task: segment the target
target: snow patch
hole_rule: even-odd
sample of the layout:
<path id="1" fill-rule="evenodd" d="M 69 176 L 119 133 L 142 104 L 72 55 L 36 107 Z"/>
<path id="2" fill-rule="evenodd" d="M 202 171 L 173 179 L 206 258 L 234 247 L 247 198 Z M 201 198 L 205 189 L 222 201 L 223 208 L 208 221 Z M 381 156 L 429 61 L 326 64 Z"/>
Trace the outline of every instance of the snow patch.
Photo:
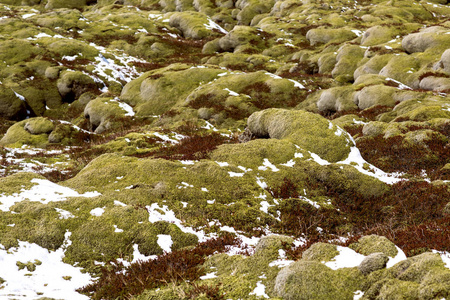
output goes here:
<path id="1" fill-rule="evenodd" d="M 94 208 L 96 209 L 92 209 L 90 212 L 90 213 L 92 216 L 96 216 L 98 217 L 102 215 L 105 211 L 105 209 L 103 208 Z"/>
<path id="2" fill-rule="evenodd" d="M 265 285 L 261 283 L 263 282 L 258 280 L 256 288 L 248 295 L 253 295 L 266 298 L 267 299 L 269 299 L 269 297 L 265 292 Z"/>
<path id="3" fill-rule="evenodd" d="M 64 251 L 71 243 L 69 239 L 71 233 L 66 231 L 64 245 L 55 251 L 50 251 L 33 243 L 19 241 L 19 246 L 8 250 L 2 250 L 3 246 L 0 246 L 0 260 L 1 264 L 0 273 L 0 277 L 6 280 L 3 286 L 0 290 L 0 299 L 7 299 L 19 298 L 27 299 L 34 299 L 49 298 L 82 300 L 90 298 L 74 291 L 81 287 L 91 283 L 90 275 L 86 273 L 82 273 L 80 268 L 74 267 L 68 264 L 63 263 Z M 16 264 L 19 261 L 24 263 L 31 262 L 41 262 L 41 264 L 36 264 L 36 270 L 31 272 L 26 269 L 19 270 Z"/>
<path id="4" fill-rule="evenodd" d="M 170 235 L 160 234 L 156 236 L 158 237 L 157 243 L 163 251 L 169 253 L 171 252 L 171 248 L 173 244 L 173 242 Z"/>
<path id="5" fill-rule="evenodd" d="M 366 257 L 363 255 L 358 253 L 351 249 L 347 247 L 337 246 L 337 250 L 339 251 L 339 254 L 333 258 L 333 260 L 325 263 L 325 265 L 334 270 L 336 270 L 342 268 L 350 268 L 359 266 L 364 259 Z"/>
<path id="6" fill-rule="evenodd" d="M 5 211 L 9 211 L 11 206 L 18 202 L 26 200 L 35 201 L 45 204 L 52 202 L 64 201 L 69 197 L 95 197 L 101 195 L 100 193 L 96 192 L 89 192 L 81 194 L 67 187 L 64 187 L 44 179 L 39 179 L 35 178 L 30 181 L 37 184 L 27 190 L 21 189 L 21 193 L 15 193 L 12 195 L 0 195 L 0 210 Z"/>

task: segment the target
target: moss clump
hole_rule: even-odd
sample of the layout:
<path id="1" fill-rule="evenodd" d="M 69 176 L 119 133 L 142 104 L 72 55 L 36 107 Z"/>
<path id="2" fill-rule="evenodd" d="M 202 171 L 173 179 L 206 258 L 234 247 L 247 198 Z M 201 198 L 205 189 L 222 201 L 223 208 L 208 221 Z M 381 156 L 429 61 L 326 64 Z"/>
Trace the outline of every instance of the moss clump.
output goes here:
<path id="1" fill-rule="evenodd" d="M 320 299 L 347 298 L 351 299 L 355 291 L 359 289 L 362 276 L 360 272 L 355 268 L 345 268 L 334 271 L 323 264 L 319 262 L 300 260 L 281 270 L 276 278 L 275 289 L 277 295 L 286 299 Z"/>
<path id="2" fill-rule="evenodd" d="M 381 252 L 388 256 L 393 257 L 397 255 L 398 251 L 393 243 L 386 238 L 386 237 L 374 235 L 368 235 L 370 236 L 365 236 L 359 239 L 357 243 L 352 243 L 349 247 L 359 253 L 365 255 L 369 255 L 373 253 Z"/>
<path id="3" fill-rule="evenodd" d="M 16 266 L 21 270 L 25 268 L 30 272 L 34 272 L 36 270 L 36 266 L 41 265 L 42 263 L 42 262 L 38 260 L 34 260 L 34 262 L 30 261 L 29 261 L 25 263 L 18 261 L 16 262 Z"/>
<path id="4" fill-rule="evenodd" d="M 42 179 L 46 179 L 43 177 L 35 173 L 27 172 L 21 172 L 19 173 L 13 174 L 6 177 L 0 178 L 0 194 L 5 195 L 11 195 L 18 192 L 22 189 L 28 190 L 29 189 L 36 184 L 30 181 L 35 178 Z"/>
<path id="5" fill-rule="evenodd" d="M 322 243 L 318 242 L 320 243 L 315 243 L 304 252 L 303 251 L 302 260 L 315 261 L 321 262 L 325 261 L 329 261 L 339 254 L 339 251 L 337 250 L 337 246 L 332 244 Z"/>
<path id="6" fill-rule="evenodd" d="M 259 137 L 267 137 L 279 139 L 286 139 L 306 150 L 318 154 L 321 158 L 331 162 L 336 162 L 344 159 L 348 156 L 351 144 L 350 140 L 345 132 L 341 131 L 335 126 L 324 118 L 315 114 L 304 111 L 293 111 L 278 109 L 269 109 L 252 114 L 248 120 L 248 126 L 251 132 Z"/>
<path id="7" fill-rule="evenodd" d="M 5 135 L 0 141 L 0 145 L 12 147 L 20 147 L 23 145 L 28 145 L 32 146 L 41 147 L 45 146 L 48 142 L 48 133 L 33 134 L 26 130 L 26 125 L 35 123 L 33 121 L 27 120 L 23 120 L 12 125 L 8 130 Z M 47 120 L 42 122 L 46 130 L 50 128 L 48 125 L 50 121 Z M 36 120 L 36 124 L 40 123 Z"/>

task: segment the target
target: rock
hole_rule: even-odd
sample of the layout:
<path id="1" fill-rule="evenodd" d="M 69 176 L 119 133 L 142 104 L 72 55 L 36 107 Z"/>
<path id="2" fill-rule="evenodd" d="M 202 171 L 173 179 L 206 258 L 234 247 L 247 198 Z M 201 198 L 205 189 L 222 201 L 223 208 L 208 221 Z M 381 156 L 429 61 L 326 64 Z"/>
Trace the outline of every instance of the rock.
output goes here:
<path id="1" fill-rule="evenodd" d="M 303 252 L 302 257 L 303 260 L 309 260 L 321 262 L 325 261 L 329 261 L 339 254 L 339 252 L 336 245 L 325 243 L 317 242 L 319 243 L 314 243 L 313 245 Z"/>
<path id="2" fill-rule="evenodd" d="M 398 30 L 394 28 L 386 26 L 377 25 L 377 26 L 370 27 L 370 28 L 366 30 L 362 36 L 361 43 L 361 45 L 366 46 L 372 46 L 380 44 L 387 42 L 391 40 L 398 34 Z"/>
<path id="3" fill-rule="evenodd" d="M 30 133 L 35 135 L 44 134 L 48 134 L 53 130 L 55 126 L 52 121 L 46 118 L 40 117 L 31 119 L 25 124 L 24 129 Z"/>
<path id="4" fill-rule="evenodd" d="M 24 119 L 27 115 L 26 102 L 19 98 L 13 90 L 7 88 L 0 84 L 0 116 L 7 119 L 12 120 L 19 120 Z"/>
<path id="5" fill-rule="evenodd" d="M 336 59 L 337 63 L 331 73 L 333 77 L 337 79 L 338 76 L 347 76 L 349 81 L 353 81 L 353 76 L 355 71 L 358 66 L 361 59 L 363 58 L 365 50 L 359 46 L 355 45 L 344 45 L 338 49 Z"/>
<path id="6" fill-rule="evenodd" d="M 248 26 L 235 26 L 232 30 L 219 40 L 219 45 L 222 50 L 230 52 L 235 52 L 244 47 L 254 46 L 261 45 L 263 41 L 257 34 L 257 30 L 255 28 Z"/>
<path id="7" fill-rule="evenodd" d="M 427 90 L 431 90 L 433 91 L 440 92 L 448 90 L 450 90 L 450 75 L 449 78 L 441 77 L 429 76 L 424 78 L 420 81 L 419 88 Z"/>
<path id="8" fill-rule="evenodd" d="M 362 274 L 366 275 L 377 270 L 385 268 L 389 258 L 387 255 L 381 252 L 377 252 L 369 255 L 364 259 L 358 267 Z"/>
<path id="9" fill-rule="evenodd" d="M 352 299 L 354 291 L 358 289 L 361 273 L 355 268 L 347 268 L 334 271 L 323 264 L 315 261 L 306 261 L 302 259 L 291 264 L 280 271 L 276 277 L 274 290 L 278 296 L 284 299 L 298 300 L 309 299 L 325 300 L 332 299 Z"/>
<path id="10" fill-rule="evenodd" d="M 35 128 L 36 132 L 48 131 L 50 127 L 49 120 L 42 118 L 35 119 L 27 119 L 16 123 L 9 128 L 6 133 L 0 141 L 0 146 L 16 147 L 20 147 L 23 145 L 28 145 L 38 147 L 44 147 L 48 142 L 48 133 L 33 134 L 26 130 L 25 129 L 26 124 L 32 124 L 28 126 L 32 128 L 35 123 Z M 53 126 L 53 124 L 50 125 Z"/>
<path id="11" fill-rule="evenodd" d="M 81 8 L 87 5 L 93 4 L 97 2 L 97 0 L 49 0 L 45 6 L 46 9 L 68 8 Z"/>
<path id="12" fill-rule="evenodd" d="M 362 132 L 364 136 L 377 136 L 383 134 L 386 129 L 388 125 L 384 122 L 372 121 L 363 126 Z"/>
<path id="13" fill-rule="evenodd" d="M 90 101 L 86 106 L 84 110 L 84 117 L 89 120 L 89 124 L 90 130 L 96 133 L 101 133 L 105 131 L 114 127 L 114 118 L 124 118 L 127 112 L 120 106 L 120 102 L 109 98 L 101 98 L 101 97 Z"/>
<path id="14" fill-rule="evenodd" d="M 341 29 L 321 28 L 312 29 L 307 32 L 306 37 L 312 46 L 315 46 L 319 44 L 336 43 L 341 43 L 345 41 L 351 40 L 357 37 L 355 33 L 348 29 L 340 28 Z"/>
<path id="15" fill-rule="evenodd" d="M 410 34 L 403 38 L 402 42 L 402 46 L 407 53 L 423 52 L 431 48 L 442 49 L 443 52 L 450 44 L 450 42 L 446 34 L 448 31 L 447 29 L 437 26 L 429 27 L 424 29 L 417 33 Z"/>
<path id="16" fill-rule="evenodd" d="M 355 92 L 352 86 L 347 86 L 345 87 L 341 87 L 331 88 L 326 90 L 321 93 L 319 98 L 317 102 L 317 107 L 320 112 L 330 113 L 357 109 L 357 105 L 355 105 L 354 101 L 355 93 L 359 92 Z"/>
<path id="17" fill-rule="evenodd" d="M 365 255 L 369 255 L 375 253 L 381 252 L 390 257 L 394 257 L 397 255 L 398 251 L 393 243 L 386 238 L 386 237 L 374 235 L 370 235 L 368 236 L 364 236 L 358 240 L 359 241 L 348 246 L 350 248 L 361 254 Z"/>
<path id="18" fill-rule="evenodd" d="M 201 39 L 210 36 L 218 35 L 212 31 L 205 26 L 206 24 L 210 24 L 205 14 L 193 11 L 185 11 L 183 12 L 177 12 L 171 15 L 169 22 L 170 25 L 180 30 L 185 38 Z"/>
<path id="19" fill-rule="evenodd" d="M 280 235 L 270 235 L 262 238 L 258 242 L 255 249 L 255 254 L 257 255 L 272 256 L 274 253 L 277 257 L 278 255 L 278 250 L 284 248 L 284 244 L 289 245 L 294 241 L 291 237 Z"/>
<path id="20" fill-rule="evenodd" d="M 446 73 L 450 74 L 450 49 L 447 49 L 442 55 L 439 61 L 435 64 L 434 69 L 436 70 L 440 68 L 444 70 Z"/>
<path id="21" fill-rule="evenodd" d="M 57 87 L 60 94 L 63 99 L 63 102 L 68 102 L 70 103 L 79 98 L 79 96 L 88 91 L 95 90 L 97 87 L 97 85 L 93 79 L 89 76 L 79 71 L 63 71 L 61 75 L 57 82 Z"/>
<path id="22" fill-rule="evenodd" d="M 247 123 L 250 130 L 256 137 L 268 137 L 278 139 L 286 139 L 306 150 L 318 154 L 321 158 L 331 162 L 334 162 L 345 159 L 349 153 L 351 143 L 345 134 L 335 134 L 337 128 L 324 118 L 318 115 L 304 111 L 292 111 L 281 109 L 267 109 L 262 111 L 254 113 L 249 117 Z"/>
<path id="23" fill-rule="evenodd" d="M 361 83 L 360 81 L 357 81 L 360 76 L 367 74 L 379 74 L 382 69 L 387 65 L 392 56 L 391 54 L 386 54 L 384 55 L 376 55 L 372 57 L 366 62 L 361 65 L 354 70 L 353 76 L 355 80 L 355 85 Z"/>
<path id="24" fill-rule="evenodd" d="M 396 104 L 393 98 L 394 93 L 395 93 L 399 90 L 393 87 L 382 85 L 373 85 L 365 87 L 360 91 L 356 92 L 354 96 L 354 101 L 357 106 L 361 109 L 366 109 L 372 107 L 381 105 L 382 106 L 387 106 L 394 107 Z"/>
<path id="25" fill-rule="evenodd" d="M 420 62 L 415 58 L 409 55 L 404 54 L 400 55 L 393 56 L 385 66 L 380 70 L 379 75 L 390 78 L 394 79 L 412 88 L 418 88 L 419 81 L 413 71 L 420 69 Z"/>

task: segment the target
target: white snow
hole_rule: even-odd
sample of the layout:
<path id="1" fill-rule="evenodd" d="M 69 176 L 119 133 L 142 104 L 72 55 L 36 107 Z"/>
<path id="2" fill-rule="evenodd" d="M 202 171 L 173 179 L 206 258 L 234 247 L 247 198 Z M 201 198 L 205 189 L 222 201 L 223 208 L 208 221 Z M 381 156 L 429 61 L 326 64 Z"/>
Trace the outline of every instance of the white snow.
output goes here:
<path id="1" fill-rule="evenodd" d="M 101 195 L 100 193 L 96 192 L 89 192 L 81 194 L 67 187 L 64 187 L 44 179 L 39 179 L 35 178 L 30 181 L 37 184 L 27 190 L 21 189 L 20 193 L 15 193 L 12 195 L 8 195 L 0 194 L 0 200 L 1 204 L 0 206 L 0 210 L 5 211 L 9 211 L 10 207 L 17 203 L 25 200 L 36 201 L 46 204 L 50 202 L 64 201 L 69 197 L 95 197 Z"/>
<path id="2" fill-rule="evenodd" d="M 123 109 L 126 113 L 125 116 L 134 116 L 135 114 L 135 112 L 134 112 L 132 107 L 126 103 L 122 102 L 119 102 L 119 107 Z"/>
<path id="3" fill-rule="evenodd" d="M 227 88 L 224 88 L 224 90 L 229 92 L 229 95 L 234 96 L 239 96 L 239 94 Z"/>
<path id="4" fill-rule="evenodd" d="M 224 167 L 229 166 L 228 162 L 217 162 L 216 160 L 216 162 L 220 167 Z"/>
<path id="5" fill-rule="evenodd" d="M 354 292 L 354 295 L 353 300 L 357 300 L 361 299 L 364 294 L 364 292 L 360 290 L 358 290 Z"/>
<path id="6" fill-rule="evenodd" d="M 245 175 L 245 173 L 238 173 L 230 171 L 228 172 L 230 177 L 241 177 Z"/>
<path id="7" fill-rule="evenodd" d="M 336 270 L 342 268 L 346 268 L 357 267 L 362 262 L 365 257 L 364 255 L 358 253 L 351 249 L 347 247 L 337 246 L 337 250 L 339 251 L 339 254 L 333 258 L 333 260 L 325 263 L 325 265 L 334 270 Z"/>
<path id="8" fill-rule="evenodd" d="M 118 228 L 118 226 L 117 225 L 113 225 L 115 229 L 115 231 L 113 232 L 120 233 L 124 231 L 125 230 Z"/>
<path id="9" fill-rule="evenodd" d="M 200 276 L 200 279 L 203 280 L 215 278 L 217 277 L 216 272 L 216 271 L 208 273 L 206 275 Z"/>
<path id="10" fill-rule="evenodd" d="M 202 187 L 201 190 L 201 191 L 205 192 L 209 192 L 207 188 Z"/>
<path id="11" fill-rule="evenodd" d="M 294 83 L 294 87 L 297 87 L 301 89 L 305 89 L 305 86 L 304 86 L 300 83 L 299 82 L 292 79 L 287 79 L 290 81 Z"/>
<path id="12" fill-rule="evenodd" d="M 14 93 L 16 97 L 20 99 L 22 101 L 26 101 L 25 97 L 19 94 L 11 88 L 11 89 Z"/>
<path id="13" fill-rule="evenodd" d="M 262 181 L 265 178 L 261 177 L 256 177 L 256 181 L 257 179 L 256 183 L 263 189 L 266 189 L 268 186 L 266 182 Z"/>
<path id="14" fill-rule="evenodd" d="M 260 203 L 261 205 L 260 210 L 266 213 L 268 213 L 268 208 L 272 206 L 273 206 L 275 205 L 271 205 L 266 201 L 261 201 Z"/>
<path id="15" fill-rule="evenodd" d="M 59 208 L 55 208 L 55 210 L 60 214 L 59 219 L 65 219 L 74 218 L 75 216 L 70 212 Z"/>
<path id="16" fill-rule="evenodd" d="M 170 235 L 160 234 L 156 236 L 158 237 L 157 243 L 164 252 L 170 253 L 171 251 L 171 247 L 173 243 L 173 242 Z"/>
<path id="17" fill-rule="evenodd" d="M 271 169 L 273 173 L 274 172 L 278 172 L 280 170 L 266 158 L 264 158 L 263 165 L 258 167 L 258 170 L 261 170 L 266 171 L 267 169 Z"/>
<path id="18" fill-rule="evenodd" d="M 288 161 L 288 162 L 281 164 L 280 165 L 288 167 L 293 167 L 295 165 L 295 161 L 291 159 L 291 160 Z"/>
<path id="19" fill-rule="evenodd" d="M 151 205 L 146 207 L 149 214 L 149 222 L 153 223 L 159 221 L 165 221 L 177 225 L 183 232 L 195 234 L 199 238 L 199 242 L 203 242 L 208 239 L 203 230 L 199 231 L 196 231 L 192 228 L 183 226 L 181 220 L 178 219 L 173 211 L 169 209 L 167 205 L 159 206 L 158 203 L 154 203 Z"/>
<path id="20" fill-rule="evenodd" d="M 117 200 L 114 200 L 114 205 L 116 206 L 120 206 L 124 207 L 127 206 L 127 205 Z"/>
<path id="21" fill-rule="evenodd" d="M 208 30 L 216 29 L 225 34 L 229 33 L 228 32 L 216 23 L 210 18 L 208 16 L 208 24 L 204 24 L 205 28 L 210 29 Z"/>
<path id="22" fill-rule="evenodd" d="M 70 232 L 66 232 L 63 246 L 55 251 L 50 251 L 33 243 L 19 241 L 19 246 L 16 248 L 12 248 L 7 251 L 0 246 L 0 277 L 6 280 L 3 286 L 0 290 L 0 299 L 39 299 L 45 297 L 59 299 L 69 299 L 80 300 L 89 299 L 88 297 L 77 293 L 75 290 L 92 282 L 89 274 L 80 272 L 80 269 L 62 262 L 65 248 L 72 242 L 69 240 Z M 26 269 L 19 270 L 16 264 L 19 261 L 23 263 L 33 262 L 37 260 L 43 264 L 36 265 L 36 270 L 31 272 Z"/>
<path id="23" fill-rule="evenodd" d="M 394 258 L 390 257 L 389 256 L 389 260 L 387 263 L 386 268 L 389 268 L 393 266 L 399 262 L 407 259 L 407 258 L 404 252 L 397 246 L 395 246 L 398 252 L 396 256 Z"/>
<path id="24" fill-rule="evenodd" d="M 265 285 L 261 283 L 263 282 L 258 280 L 257 285 L 255 288 L 249 295 L 253 295 L 263 297 L 267 299 L 269 299 L 269 297 L 265 292 Z"/>
<path id="25" fill-rule="evenodd" d="M 25 14 L 21 16 L 23 17 L 21 18 L 26 19 L 35 15 L 37 14 L 35 13 L 28 13 L 30 14 Z"/>
<path id="26" fill-rule="evenodd" d="M 364 33 L 360 30 L 353 29 L 352 31 L 351 29 L 352 32 L 356 34 L 357 37 L 358 35 L 358 37 L 362 35 Z"/>
<path id="27" fill-rule="evenodd" d="M 102 215 L 105 211 L 105 209 L 103 208 L 94 208 L 96 209 L 92 209 L 90 212 L 90 213 L 92 216 L 96 216 L 98 217 Z"/>

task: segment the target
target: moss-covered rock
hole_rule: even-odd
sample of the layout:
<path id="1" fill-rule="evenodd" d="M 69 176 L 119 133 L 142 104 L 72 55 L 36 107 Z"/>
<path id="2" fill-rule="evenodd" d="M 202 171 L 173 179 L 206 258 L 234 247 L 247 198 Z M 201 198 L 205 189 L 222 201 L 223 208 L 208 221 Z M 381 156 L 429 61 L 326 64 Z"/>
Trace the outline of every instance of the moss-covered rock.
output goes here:
<path id="1" fill-rule="evenodd" d="M 220 35 L 210 29 L 206 28 L 209 26 L 209 20 L 205 14 L 193 11 L 185 11 L 181 12 L 177 12 L 171 15 L 170 18 L 169 24 L 174 27 L 179 29 L 183 34 L 183 36 L 187 38 L 200 39 L 208 37 L 212 37 Z"/>
<path id="2" fill-rule="evenodd" d="M 23 145 L 28 145 L 32 146 L 41 147 L 45 146 L 48 142 L 48 136 L 49 132 L 53 129 L 53 123 L 47 119 L 41 118 L 37 118 L 35 119 L 28 119 L 18 122 L 11 126 L 3 137 L 0 141 L 0 144 L 4 146 L 8 145 L 10 147 L 20 147 Z M 31 131 L 37 132 L 34 135 Z M 31 129 L 30 131 L 26 128 Z"/>
<path id="3" fill-rule="evenodd" d="M 278 109 L 268 109 L 252 114 L 248 120 L 248 127 L 253 134 L 258 137 L 267 137 L 279 139 L 286 139 L 306 150 L 317 154 L 322 158 L 331 162 L 336 162 L 344 159 L 348 156 L 351 142 L 343 131 L 337 128 L 331 123 L 325 119 L 317 115 L 303 111 L 293 111 Z"/>
<path id="4" fill-rule="evenodd" d="M 70 103 L 79 98 L 79 96 L 88 91 L 97 90 L 97 84 L 92 77 L 83 73 L 79 71 L 65 71 L 61 73 L 60 77 L 57 82 L 57 86 L 58 90 L 61 95 L 64 102 L 68 102 Z"/>
<path id="5" fill-rule="evenodd" d="M 313 261 L 324 262 L 332 260 L 335 256 L 339 254 L 339 252 L 336 245 L 326 243 L 322 243 L 318 242 L 320 243 L 315 243 L 310 247 L 306 250 L 304 252 L 302 255 L 302 260 Z"/>
<path id="6" fill-rule="evenodd" d="M 362 274 L 366 275 L 374 271 L 385 268 L 389 258 L 387 255 L 381 252 L 377 252 L 369 255 L 364 259 L 358 267 Z"/>
<path id="7" fill-rule="evenodd" d="M 300 260 L 282 269 L 276 277 L 275 288 L 277 295 L 286 299 L 315 299 L 352 298 L 355 291 L 359 289 L 362 274 L 355 268 L 347 268 L 334 271 L 320 262 Z"/>
<path id="8" fill-rule="evenodd" d="M 312 29 L 307 32 L 306 37 L 312 46 L 320 44 L 333 43 L 341 43 L 345 41 L 351 40 L 357 37 L 357 35 L 349 29 L 343 28 L 336 29 L 330 28 L 319 28 L 315 29 Z"/>
<path id="9" fill-rule="evenodd" d="M 374 235 L 364 236 L 357 241 L 359 242 L 349 245 L 350 248 L 361 254 L 365 255 L 369 255 L 375 253 L 381 252 L 388 256 L 392 257 L 396 256 L 398 251 L 393 243 L 386 238 L 386 237 Z"/>
<path id="10" fill-rule="evenodd" d="M 89 124 L 90 130 L 97 133 L 101 133 L 105 131 L 114 127 L 114 119 L 123 118 L 129 113 L 121 107 L 121 103 L 116 99 L 107 98 L 103 98 L 99 97 L 89 102 L 86 106 L 84 110 L 84 117 L 89 120 Z"/>

